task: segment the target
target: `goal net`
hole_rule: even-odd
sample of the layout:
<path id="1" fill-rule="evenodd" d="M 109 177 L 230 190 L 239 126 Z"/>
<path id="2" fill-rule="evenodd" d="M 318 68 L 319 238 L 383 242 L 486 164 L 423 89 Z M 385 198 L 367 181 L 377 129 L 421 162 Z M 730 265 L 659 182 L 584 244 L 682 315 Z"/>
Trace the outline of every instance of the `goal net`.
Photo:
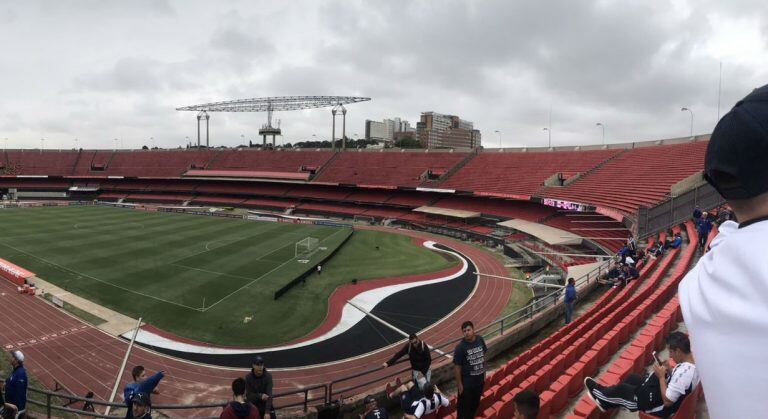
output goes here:
<path id="1" fill-rule="evenodd" d="M 308 261 L 314 253 L 318 250 L 320 242 L 319 238 L 311 237 L 307 237 L 295 243 L 295 258 L 301 261 Z"/>

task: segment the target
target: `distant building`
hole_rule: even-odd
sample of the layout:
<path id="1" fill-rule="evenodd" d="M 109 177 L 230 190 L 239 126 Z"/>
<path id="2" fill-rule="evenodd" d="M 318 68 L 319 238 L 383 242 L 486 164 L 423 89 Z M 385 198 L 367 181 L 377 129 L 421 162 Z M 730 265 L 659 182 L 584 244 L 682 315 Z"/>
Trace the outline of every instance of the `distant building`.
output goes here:
<path id="1" fill-rule="evenodd" d="M 399 118 L 394 118 L 392 119 L 385 119 L 380 122 L 378 121 L 366 120 L 365 125 L 365 136 L 366 140 L 375 140 L 388 142 L 392 142 L 395 140 L 396 134 L 403 132 L 415 132 L 415 129 L 410 126 L 410 123 Z"/>
<path id="2" fill-rule="evenodd" d="M 433 112 L 422 112 L 421 119 L 417 124 L 417 136 L 423 147 L 428 148 L 477 148 L 481 146 L 481 135 L 479 130 L 474 129 L 472 122 L 463 120 L 457 116 L 451 115 L 446 115 Z"/>

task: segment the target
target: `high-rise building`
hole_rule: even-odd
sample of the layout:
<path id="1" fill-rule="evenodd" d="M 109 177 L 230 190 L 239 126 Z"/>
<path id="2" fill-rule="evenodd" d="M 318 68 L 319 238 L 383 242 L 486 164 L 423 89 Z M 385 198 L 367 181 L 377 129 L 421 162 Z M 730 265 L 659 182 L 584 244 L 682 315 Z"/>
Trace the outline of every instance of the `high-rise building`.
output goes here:
<path id="1" fill-rule="evenodd" d="M 422 112 L 420 123 L 417 123 L 417 136 L 423 147 L 428 148 L 477 148 L 481 146 L 481 135 L 479 130 L 474 129 L 472 121 L 463 120 L 457 116 L 441 114 L 434 112 Z"/>
<path id="2" fill-rule="evenodd" d="M 410 125 L 410 123 L 400 118 L 395 118 L 391 119 L 385 119 L 380 122 L 378 121 L 366 120 L 365 125 L 365 138 L 368 140 L 375 140 L 391 142 L 394 141 L 396 134 L 402 132 L 411 132 L 415 131 Z"/>

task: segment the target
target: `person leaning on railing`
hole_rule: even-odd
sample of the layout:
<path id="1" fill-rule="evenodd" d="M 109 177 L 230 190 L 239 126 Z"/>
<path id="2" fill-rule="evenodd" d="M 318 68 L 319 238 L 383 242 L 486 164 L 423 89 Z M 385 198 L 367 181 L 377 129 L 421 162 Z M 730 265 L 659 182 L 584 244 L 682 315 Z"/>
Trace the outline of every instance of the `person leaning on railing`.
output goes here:
<path id="1" fill-rule="evenodd" d="M 425 383 L 431 380 L 431 352 L 429 347 L 426 343 L 419 339 L 415 333 L 409 334 L 409 341 L 389 360 L 383 363 L 383 367 L 385 368 L 396 363 L 399 359 L 407 354 L 409 359 L 412 370 L 412 378 L 414 383 L 418 385 L 420 389 L 423 389 Z"/>

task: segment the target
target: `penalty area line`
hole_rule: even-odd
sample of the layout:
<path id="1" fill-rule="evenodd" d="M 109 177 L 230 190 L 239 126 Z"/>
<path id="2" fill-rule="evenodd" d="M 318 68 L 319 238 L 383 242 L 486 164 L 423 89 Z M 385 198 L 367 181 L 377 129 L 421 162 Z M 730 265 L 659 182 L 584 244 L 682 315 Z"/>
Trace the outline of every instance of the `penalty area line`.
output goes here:
<path id="1" fill-rule="evenodd" d="M 281 268 L 287 264 L 296 260 L 294 256 L 276 267 L 260 276 L 254 279 L 250 282 L 245 284 L 229 294 L 228 294 L 209 306 L 197 310 L 204 312 L 209 310 L 230 297 L 255 283 L 268 275 Z M 264 255 L 256 260 L 261 260 L 260 258 L 271 254 L 276 252 L 290 245 L 294 244 L 293 242 L 285 245 L 281 247 L 274 251 Z M 329 239 L 337 234 L 344 229 L 338 229 L 340 230 L 326 237 L 319 242 L 321 243 Z"/>

